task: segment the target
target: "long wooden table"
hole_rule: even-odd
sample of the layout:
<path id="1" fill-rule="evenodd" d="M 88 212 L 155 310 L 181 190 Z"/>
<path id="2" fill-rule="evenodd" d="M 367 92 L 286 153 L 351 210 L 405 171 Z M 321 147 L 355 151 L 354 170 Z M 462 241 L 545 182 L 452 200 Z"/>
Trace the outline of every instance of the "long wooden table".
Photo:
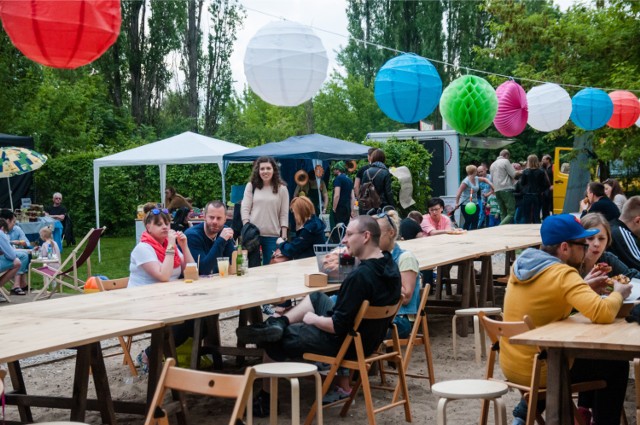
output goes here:
<path id="1" fill-rule="evenodd" d="M 573 413 L 571 405 L 571 391 L 570 370 L 568 362 L 570 358 L 592 358 L 616 360 L 631 360 L 640 356 L 640 326 L 636 323 L 628 323 L 622 319 L 618 319 L 612 324 L 594 324 L 588 319 L 581 315 L 576 315 L 562 321 L 552 323 L 511 338 L 510 342 L 516 344 L 532 345 L 546 348 L 548 355 L 548 371 L 546 401 L 546 423 L 552 425 L 573 424 Z"/>
<path id="2" fill-rule="evenodd" d="M 279 303 L 292 298 L 301 297 L 316 291 L 329 291 L 337 289 L 338 284 L 322 288 L 307 288 L 303 283 L 305 273 L 318 272 L 316 258 L 293 261 L 251 269 L 247 276 L 238 276 L 202 278 L 190 284 L 180 281 L 151 285 L 145 287 L 68 297 L 39 302 L 2 307 L 3 316 L 19 318 L 12 326 L 0 326 L 0 362 L 11 362 L 10 370 L 17 380 L 21 379 L 18 360 L 36 354 L 72 347 L 88 347 L 81 350 L 83 357 L 95 350 L 97 342 L 111 337 L 151 331 L 152 352 L 148 385 L 148 398 L 153 395 L 161 367 L 163 348 L 170 337 L 170 326 L 191 319 L 200 319 L 228 311 L 243 309 L 268 303 Z M 538 225 L 510 225 L 469 232 L 463 235 L 443 235 L 402 242 L 403 248 L 412 250 L 418 258 L 421 269 L 430 269 L 438 266 L 476 259 L 495 253 L 539 244 Z M 32 398 L 27 402 L 18 401 L 19 394 L 7 398 L 10 403 L 20 405 L 21 420 L 30 421 L 27 405 L 40 405 Z M 72 409 L 72 419 L 81 421 L 84 416 L 84 408 Z M 115 411 L 141 412 L 116 402 L 114 406 Z M 69 403 L 49 401 L 47 406 L 70 407 Z M 111 413 L 107 411 L 102 420 L 107 423 L 115 423 Z M 84 380 L 84 372 L 76 367 L 76 379 Z M 48 337 L 33 338 L 32 329 Z M 18 389 L 25 394 L 24 382 L 17 382 Z M 96 403 L 81 401 L 89 408 L 97 407 Z M 94 322 L 105 323 L 100 326 L 83 326 Z M 474 286 L 466 289 L 475 296 L 475 275 Z M 467 298 L 467 305 L 472 306 L 473 298 Z M 23 347 L 25 337 L 30 343 Z M 79 400 L 74 393 L 74 400 Z"/>

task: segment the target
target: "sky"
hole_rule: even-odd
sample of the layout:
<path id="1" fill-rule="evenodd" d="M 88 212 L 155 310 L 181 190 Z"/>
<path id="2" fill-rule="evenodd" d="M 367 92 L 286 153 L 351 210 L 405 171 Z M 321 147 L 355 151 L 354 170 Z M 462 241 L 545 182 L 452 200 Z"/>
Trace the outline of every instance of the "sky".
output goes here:
<path id="1" fill-rule="evenodd" d="M 328 75 L 338 66 L 336 60 L 336 52 L 348 42 L 347 19 L 346 14 L 347 0 L 239 0 L 246 9 L 247 16 L 244 22 L 244 27 L 239 31 L 238 36 L 231 59 L 231 64 L 236 91 L 241 92 L 246 82 L 244 71 L 243 60 L 247 45 L 251 39 L 260 28 L 269 23 L 283 18 L 316 28 L 315 32 L 321 39 L 329 57 Z M 338 36 L 330 34 L 320 29 L 337 33 L 343 36 Z"/>
<path id="2" fill-rule="evenodd" d="M 315 32 L 321 39 L 329 57 L 328 76 L 335 69 L 341 71 L 336 61 L 336 52 L 346 45 L 348 40 L 346 9 L 348 0 L 239 0 L 246 9 L 247 16 L 239 33 L 231 59 L 231 63 L 236 92 L 241 92 L 246 82 L 244 71 L 243 61 L 246 48 L 250 40 L 261 27 L 271 22 L 282 18 L 313 27 Z M 564 10 L 577 0 L 554 0 Z"/>

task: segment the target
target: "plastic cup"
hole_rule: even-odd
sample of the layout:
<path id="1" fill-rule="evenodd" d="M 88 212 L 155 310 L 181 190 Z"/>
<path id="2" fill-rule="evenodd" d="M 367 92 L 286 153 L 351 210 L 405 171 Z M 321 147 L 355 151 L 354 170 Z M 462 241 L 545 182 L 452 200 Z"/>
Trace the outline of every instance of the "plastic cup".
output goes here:
<path id="1" fill-rule="evenodd" d="M 217 263 L 220 277 L 227 277 L 229 273 L 229 257 L 218 257 L 217 259 Z"/>

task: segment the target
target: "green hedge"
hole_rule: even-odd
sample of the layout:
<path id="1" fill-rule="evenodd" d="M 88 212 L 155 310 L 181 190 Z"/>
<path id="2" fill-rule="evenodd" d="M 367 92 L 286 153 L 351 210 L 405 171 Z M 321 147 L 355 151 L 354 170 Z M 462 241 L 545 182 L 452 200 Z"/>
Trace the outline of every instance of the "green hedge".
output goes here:
<path id="1" fill-rule="evenodd" d="M 76 236 L 82 235 L 95 225 L 95 209 L 93 185 L 93 160 L 105 156 L 97 151 L 50 158 L 46 165 L 34 174 L 37 197 L 36 203 L 49 205 L 51 201 L 51 194 L 57 191 L 63 193 L 63 202 L 72 217 Z M 159 184 L 159 170 L 157 166 L 135 166 L 131 167 L 113 167 L 101 168 L 100 177 L 100 224 L 107 226 L 107 234 L 120 236 L 133 235 L 135 231 L 134 222 L 137 206 L 144 203 L 160 201 Z M 222 199 L 221 176 L 217 164 L 167 166 L 167 184 L 176 187 L 177 191 L 183 195 L 192 198 L 195 206 L 202 206 L 212 199 Z M 232 184 L 245 184 L 249 177 L 250 164 L 234 164 L 227 170 L 227 199 L 229 199 Z"/>

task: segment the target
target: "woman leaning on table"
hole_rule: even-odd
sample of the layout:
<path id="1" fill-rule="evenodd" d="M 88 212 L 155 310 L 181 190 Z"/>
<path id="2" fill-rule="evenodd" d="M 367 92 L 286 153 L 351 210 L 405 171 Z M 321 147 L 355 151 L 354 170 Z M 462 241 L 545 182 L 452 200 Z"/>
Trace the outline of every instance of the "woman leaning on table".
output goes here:
<path id="1" fill-rule="evenodd" d="M 289 194 L 285 183 L 281 180 L 278 167 L 274 159 L 270 157 L 259 157 L 254 163 L 250 181 L 246 186 L 241 206 L 241 215 L 243 225 L 250 223 L 256 226 L 260 232 L 260 245 L 262 249 L 262 265 L 268 265 L 276 248 L 276 242 L 279 237 L 286 239 L 289 219 Z M 259 265 L 259 250 L 249 252 L 249 263 L 250 267 Z"/>
<path id="2" fill-rule="evenodd" d="M 166 282 L 178 279 L 188 262 L 194 262 L 188 246 L 186 236 L 181 232 L 176 232 L 170 228 L 171 218 L 167 209 L 154 208 L 147 211 L 144 221 L 146 231 L 142 233 L 140 241 L 131 253 L 130 273 L 128 288 L 150 285 L 159 282 Z M 188 321 L 172 327 L 176 347 L 184 343 L 193 333 L 193 321 Z M 150 346 L 137 355 L 137 361 L 143 374 L 148 371 L 148 357 L 150 353 Z M 179 246 L 180 250 L 175 246 Z"/>
<path id="3" fill-rule="evenodd" d="M 165 282 L 178 279 L 187 264 L 194 261 L 187 244 L 186 236 L 181 232 L 176 232 L 170 228 L 171 220 L 168 210 L 155 208 L 146 213 L 144 223 L 146 230 L 142 234 L 140 242 L 131 253 L 130 272 L 128 287 L 144 286 L 158 282 Z M 180 251 L 175 247 L 180 246 Z"/>

